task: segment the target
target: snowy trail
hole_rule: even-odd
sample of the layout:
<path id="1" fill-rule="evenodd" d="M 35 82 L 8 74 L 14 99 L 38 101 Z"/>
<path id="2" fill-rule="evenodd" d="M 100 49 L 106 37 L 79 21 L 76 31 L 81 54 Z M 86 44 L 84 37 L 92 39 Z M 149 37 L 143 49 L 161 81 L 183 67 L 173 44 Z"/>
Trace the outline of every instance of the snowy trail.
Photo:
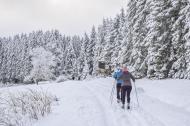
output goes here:
<path id="1" fill-rule="evenodd" d="M 190 81 L 188 81 L 184 84 L 185 88 L 184 90 L 180 89 L 163 90 L 162 84 L 157 85 L 147 84 L 148 83 L 152 83 L 152 81 L 145 81 L 145 82 L 141 80 L 137 81 L 137 87 L 140 103 L 140 108 L 137 107 L 136 99 L 135 94 L 133 89 L 132 91 L 131 102 L 131 110 L 121 110 L 121 104 L 117 104 L 114 93 L 114 100 L 111 106 L 110 99 L 110 95 L 113 85 L 113 79 L 109 78 L 105 79 L 98 79 L 82 81 L 69 81 L 62 83 L 54 83 L 38 85 L 20 86 L 16 87 L 2 88 L 0 90 L 1 92 L 6 91 L 12 92 L 14 91 L 27 89 L 28 88 L 37 89 L 41 88 L 48 91 L 57 96 L 59 100 L 58 105 L 53 106 L 53 112 L 48 116 L 35 123 L 35 124 L 31 126 L 127 126 L 125 125 L 132 126 L 186 126 L 190 126 L 190 115 L 189 106 L 186 108 L 183 107 L 190 103 L 189 96 L 190 85 L 188 85 Z M 173 92 L 175 95 L 176 91 L 180 93 L 184 93 L 185 94 L 183 98 L 186 101 L 181 100 L 181 104 L 171 104 L 175 103 L 175 99 L 178 99 L 184 95 L 179 95 L 179 94 L 172 96 Z M 165 100 L 163 96 L 168 96 Z M 176 81 L 174 80 L 172 83 Z M 182 92 L 178 91 L 182 90 Z"/>
<path id="2" fill-rule="evenodd" d="M 110 101 L 109 100 L 111 90 L 111 86 L 107 85 L 107 86 L 103 83 L 105 82 L 96 82 L 98 83 L 92 82 L 92 83 L 88 83 L 91 85 L 86 87 L 92 87 L 89 89 L 93 90 L 94 94 L 101 99 L 102 99 L 102 104 L 106 105 L 109 110 L 110 111 L 114 111 L 114 114 L 117 121 L 117 125 L 126 126 L 124 125 L 130 124 L 130 126 L 140 126 L 138 125 L 147 126 L 153 126 L 151 125 L 158 126 L 163 126 L 163 125 L 160 121 L 156 119 L 152 116 L 141 109 L 137 108 L 132 108 L 132 110 L 122 110 L 120 106 L 122 106 L 117 104 L 116 101 L 111 105 Z M 136 106 L 138 106 L 133 103 L 133 107 Z M 134 97 L 134 96 L 135 95 L 131 96 Z M 105 93 L 106 92 L 108 93 Z M 115 99 L 115 96 L 114 97 Z"/>
<path id="3" fill-rule="evenodd" d="M 98 99 L 84 86 L 79 82 L 74 82 L 63 85 L 64 88 L 59 89 L 63 91 L 57 91 L 59 92 L 63 92 L 59 95 L 57 94 L 60 99 L 60 104 L 56 109 L 56 110 L 52 115 L 47 118 L 50 118 L 46 122 L 42 120 L 42 122 L 38 124 L 40 125 L 38 126 L 45 125 L 53 125 L 59 126 L 68 125 L 76 126 L 74 125 L 81 126 L 113 126 L 111 122 L 107 119 L 108 115 L 106 112 L 104 107 Z M 53 119 L 51 118 L 54 117 Z"/>
<path id="4" fill-rule="evenodd" d="M 142 107 L 138 108 L 137 107 L 135 99 L 136 100 L 134 89 L 132 92 L 132 110 L 129 111 L 125 110 L 126 111 L 121 110 L 120 105 L 117 104 L 116 101 L 113 103 L 112 108 L 109 108 L 110 104 L 109 97 L 110 97 L 110 93 L 112 88 L 113 80 L 110 79 L 110 80 L 105 83 L 105 81 L 100 81 L 100 80 L 88 82 L 87 87 L 91 89 L 92 92 L 98 97 L 102 100 L 102 104 L 106 105 L 109 109 L 110 111 L 114 111 L 114 114 L 118 124 L 122 126 L 128 124 L 131 126 L 140 126 L 138 125 L 145 126 L 153 126 L 151 125 L 158 126 L 169 126 L 167 125 L 178 126 L 180 125 L 185 126 L 189 126 L 190 122 L 189 118 L 190 116 L 190 112 L 184 109 L 162 101 L 153 96 L 154 97 L 151 97 L 145 93 L 144 88 L 143 90 L 142 86 L 137 88 L 139 94 L 141 106 Z M 181 98 L 176 97 L 176 100 Z M 189 102 L 189 99 L 185 101 Z M 190 88 L 190 85 L 187 87 Z M 183 96 L 186 97 L 188 96 Z"/>

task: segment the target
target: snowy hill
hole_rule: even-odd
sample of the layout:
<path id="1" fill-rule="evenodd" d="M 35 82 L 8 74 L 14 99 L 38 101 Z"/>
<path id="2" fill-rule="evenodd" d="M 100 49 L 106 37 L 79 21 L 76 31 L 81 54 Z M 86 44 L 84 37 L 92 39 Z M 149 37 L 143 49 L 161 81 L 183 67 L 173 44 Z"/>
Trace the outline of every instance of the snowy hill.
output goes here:
<path id="1" fill-rule="evenodd" d="M 140 109 L 137 105 L 134 89 L 132 92 L 132 110 L 122 110 L 120 104 L 116 103 L 115 99 L 111 106 L 110 100 L 110 96 L 111 90 L 113 86 L 114 80 L 110 78 L 103 79 L 99 77 L 99 79 L 80 81 L 69 81 L 62 83 L 50 83 L 38 85 L 21 86 L 15 87 L 1 88 L 0 91 L 3 92 L 9 91 L 12 92 L 20 90 L 24 90 L 28 88 L 36 89 L 41 88 L 48 91 L 57 96 L 59 100 L 58 105 L 53 105 L 53 112 L 48 116 L 33 124 L 33 126 L 127 126 L 175 126 L 190 126 L 190 80 L 148 80 L 144 79 L 136 81 L 137 88 L 140 104 Z"/>

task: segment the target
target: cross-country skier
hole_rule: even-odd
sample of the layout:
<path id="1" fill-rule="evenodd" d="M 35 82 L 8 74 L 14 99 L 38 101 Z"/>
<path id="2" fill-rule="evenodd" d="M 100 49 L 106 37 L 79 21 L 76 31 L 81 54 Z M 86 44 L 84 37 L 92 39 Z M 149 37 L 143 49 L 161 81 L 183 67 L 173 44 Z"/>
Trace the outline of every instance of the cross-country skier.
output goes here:
<path id="1" fill-rule="evenodd" d="M 118 65 L 115 72 L 114 71 L 113 77 L 114 77 L 116 81 L 116 85 L 117 99 L 118 104 L 119 103 L 121 99 L 121 94 L 120 96 L 121 92 L 121 88 L 122 80 L 118 78 L 120 78 L 122 74 L 122 70 L 119 65 Z"/>
<path id="2" fill-rule="evenodd" d="M 121 88 L 121 92 L 122 96 L 121 95 L 122 107 L 124 110 L 125 106 L 125 102 L 126 92 L 127 94 L 127 100 L 128 106 L 127 104 L 127 109 L 130 109 L 130 95 L 132 88 L 131 80 L 132 78 L 133 82 L 135 82 L 135 78 L 134 77 L 128 70 L 126 66 L 125 66 L 122 71 L 122 74 L 120 78 L 118 79 L 121 80 L 122 80 Z"/>

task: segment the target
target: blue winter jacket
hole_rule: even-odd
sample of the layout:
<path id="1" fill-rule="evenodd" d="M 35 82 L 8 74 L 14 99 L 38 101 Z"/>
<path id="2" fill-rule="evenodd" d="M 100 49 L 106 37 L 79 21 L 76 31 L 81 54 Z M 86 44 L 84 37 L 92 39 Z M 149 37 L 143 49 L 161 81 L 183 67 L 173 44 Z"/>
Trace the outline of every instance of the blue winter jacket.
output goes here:
<path id="1" fill-rule="evenodd" d="M 122 75 L 122 73 L 123 73 L 121 69 L 117 70 L 115 73 L 114 71 L 113 77 L 113 79 L 114 77 L 117 82 L 117 84 L 120 84 L 120 86 L 123 82 L 123 80 L 119 79 Z"/>

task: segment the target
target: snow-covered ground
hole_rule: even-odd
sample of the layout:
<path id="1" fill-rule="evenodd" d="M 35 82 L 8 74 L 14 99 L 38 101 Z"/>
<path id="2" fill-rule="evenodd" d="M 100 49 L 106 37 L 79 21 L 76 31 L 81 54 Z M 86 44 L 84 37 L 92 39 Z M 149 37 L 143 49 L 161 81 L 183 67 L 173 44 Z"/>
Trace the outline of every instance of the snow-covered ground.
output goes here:
<path id="1" fill-rule="evenodd" d="M 83 81 L 69 81 L 62 83 L 51 83 L 38 85 L 34 85 L 11 87 L 1 88 L 0 92 L 7 92 L 5 91 L 13 92 L 19 90 L 24 90 L 28 88 L 36 89 L 37 88 L 41 88 L 50 92 L 58 97 L 59 101 L 59 105 L 55 105 L 53 108 L 53 112 L 48 116 L 33 124 L 33 126 L 127 126 L 125 125 L 132 126 L 190 126 L 190 80 L 149 80 L 143 79 L 136 82 L 139 99 L 140 103 L 140 108 L 137 105 L 134 89 L 132 92 L 132 110 L 121 110 L 121 104 L 116 103 L 114 94 L 114 100 L 111 106 L 110 99 L 110 94 L 113 86 L 114 80 L 111 78 L 101 78 L 97 79 L 94 79 Z"/>

